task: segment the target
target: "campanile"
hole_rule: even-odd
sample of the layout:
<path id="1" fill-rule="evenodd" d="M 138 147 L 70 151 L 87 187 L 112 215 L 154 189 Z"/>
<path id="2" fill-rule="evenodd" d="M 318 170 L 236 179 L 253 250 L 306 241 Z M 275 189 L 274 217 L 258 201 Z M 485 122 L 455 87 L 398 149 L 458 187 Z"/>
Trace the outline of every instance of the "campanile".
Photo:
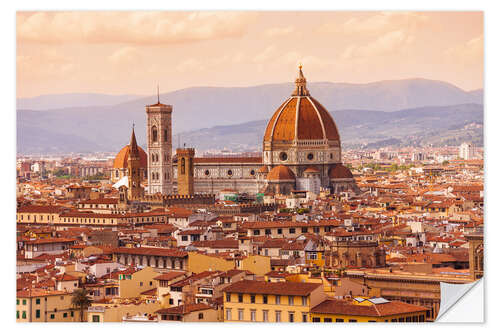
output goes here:
<path id="1" fill-rule="evenodd" d="M 147 133 L 148 173 L 148 189 L 149 194 L 161 193 L 162 195 L 172 194 L 172 130 L 172 105 L 167 105 L 160 103 L 158 92 L 158 99 L 156 104 L 146 105 L 147 123 Z"/>

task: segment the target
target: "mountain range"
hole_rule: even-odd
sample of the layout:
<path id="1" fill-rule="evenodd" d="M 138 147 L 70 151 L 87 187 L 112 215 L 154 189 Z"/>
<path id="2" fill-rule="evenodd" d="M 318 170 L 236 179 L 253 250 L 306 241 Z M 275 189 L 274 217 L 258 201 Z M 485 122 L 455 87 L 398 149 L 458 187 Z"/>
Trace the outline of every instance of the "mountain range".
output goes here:
<path id="1" fill-rule="evenodd" d="M 466 91 L 446 82 L 420 79 L 385 81 L 363 84 L 332 83 L 328 82 L 308 83 L 309 92 L 332 113 L 341 133 L 343 143 L 351 145 L 368 145 L 391 138 L 404 138 L 412 133 L 418 137 L 418 141 L 425 142 L 421 136 L 435 129 L 442 130 L 446 124 L 460 128 L 469 124 L 482 124 L 483 118 L 482 109 L 483 97 L 482 90 Z M 124 95 L 120 96 L 83 94 L 40 96 L 38 100 L 44 102 L 37 106 L 33 104 L 37 99 L 18 99 L 17 122 L 17 147 L 19 153 L 117 151 L 128 142 L 132 123 L 135 123 L 138 142 L 144 146 L 146 119 L 144 105 L 156 103 L 156 96 L 134 98 L 138 95 Z M 161 102 L 173 105 L 173 117 L 174 147 L 179 140 L 201 149 L 219 148 L 242 149 L 260 146 L 265 125 L 281 102 L 288 97 L 293 89 L 293 84 L 285 83 L 245 87 L 194 87 L 161 94 Z M 472 141 L 482 142 L 482 135 L 472 134 Z M 40 106 L 51 106 L 41 111 Z M 120 102 L 111 105 L 113 100 Z M 439 137 L 432 140 L 439 142 Z"/>

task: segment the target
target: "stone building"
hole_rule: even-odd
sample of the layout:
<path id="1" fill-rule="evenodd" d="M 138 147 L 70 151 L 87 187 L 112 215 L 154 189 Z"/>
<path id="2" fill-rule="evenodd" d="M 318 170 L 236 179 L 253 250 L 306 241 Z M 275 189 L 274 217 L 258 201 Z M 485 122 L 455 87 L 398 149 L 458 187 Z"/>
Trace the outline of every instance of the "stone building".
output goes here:
<path id="1" fill-rule="evenodd" d="M 349 169 L 342 165 L 340 136 L 336 124 L 329 112 L 315 99 L 309 93 L 301 65 L 292 93 L 273 114 L 266 128 L 263 139 L 263 152 L 261 157 L 189 157 L 192 164 L 192 189 L 185 187 L 187 178 L 178 174 L 180 163 L 186 163 L 186 156 L 171 156 L 172 147 L 171 138 L 171 120 L 172 106 L 159 103 L 146 106 L 147 118 L 148 154 L 146 158 L 147 168 L 148 194 L 159 193 L 163 195 L 180 194 L 215 194 L 222 190 L 231 190 L 252 195 L 259 193 L 278 193 L 287 194 L 294 190 L 304 190 L 317 193 L 323 188 L 329 188 L 335 193 L 346 191 L 359 191 Z M 115 168 L 112 180 L 116 181 L 118 177 L 123 175 L 118 168 L 123 169 L 124 162 L 120 162 L 127 150 L 125 146 L 115 160 Z M 142 169 L 144 159 L 140 149 Z M 184 155 L 185 150 L 179 150 Z"/>

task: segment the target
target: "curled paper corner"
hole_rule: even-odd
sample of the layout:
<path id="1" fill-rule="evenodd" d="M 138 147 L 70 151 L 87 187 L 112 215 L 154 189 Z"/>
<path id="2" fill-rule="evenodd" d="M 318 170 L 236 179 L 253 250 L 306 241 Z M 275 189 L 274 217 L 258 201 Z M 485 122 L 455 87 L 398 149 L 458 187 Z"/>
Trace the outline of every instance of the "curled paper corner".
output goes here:
<path id="1" fill-rule="evenodd" d="M 472 322 L 479 323 L 484 321 L 484 298 L 483 279 L 482 279 L 466 284 L 452 284 L 440 282 L 441 293 L 440 310 L 435 322 Z"/>

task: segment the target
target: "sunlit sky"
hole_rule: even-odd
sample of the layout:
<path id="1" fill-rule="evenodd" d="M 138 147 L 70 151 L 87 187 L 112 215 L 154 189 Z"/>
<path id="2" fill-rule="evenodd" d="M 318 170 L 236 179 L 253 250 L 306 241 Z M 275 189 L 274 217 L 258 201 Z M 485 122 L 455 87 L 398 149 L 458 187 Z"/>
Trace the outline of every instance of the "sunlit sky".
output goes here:
<path id="1" fill-rule="evenodd" d="M 197 86 L 245 86 L 292 81 L 295 77 L 297 64 L 302 63 L 308 81 L 316 82 L 321 81 L 358 83 L 418 77 L 446 81 L 466 90 L 483 88 L 483 14 L 479 12 L 353 12 L 346 11 L 300 12 L 245 12 L 241 11 L 197 12 L 17 12 L 17 97 L 29 97 L 46 94 L 77 93 L 133 94 L 154 95 L 158 82 L 162 92 Z"/>

